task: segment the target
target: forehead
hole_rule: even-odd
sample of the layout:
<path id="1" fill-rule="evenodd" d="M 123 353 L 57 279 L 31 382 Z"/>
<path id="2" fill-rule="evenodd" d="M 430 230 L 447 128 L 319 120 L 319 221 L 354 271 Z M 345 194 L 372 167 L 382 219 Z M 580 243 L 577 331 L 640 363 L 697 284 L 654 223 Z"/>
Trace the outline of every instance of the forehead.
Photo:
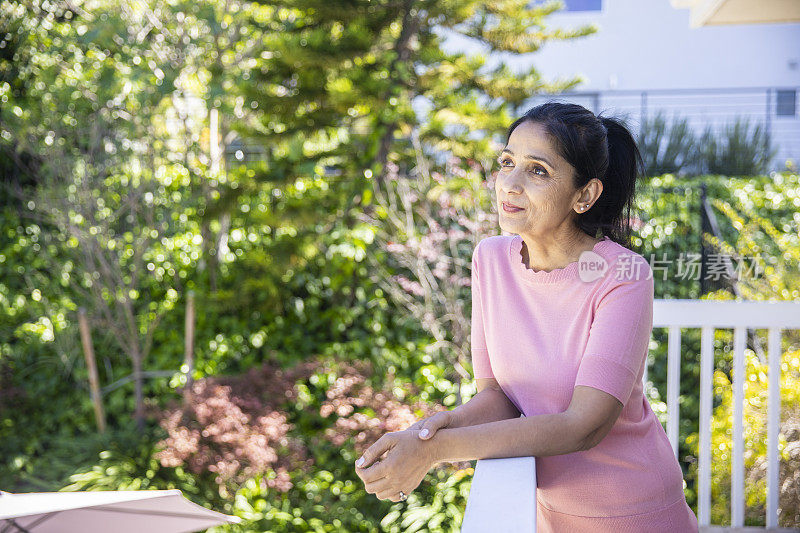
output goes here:
<path id="1" fill-rule="evenodd" d="M 556 170 L 556 174 L 571 174 L 573 170 L 571 164 L 564 159 L 552 144 L 551 138 L 541 124 L 529 121 L 525 121 L 517 126 L 512 133 L 505 148 L 513 153 L 513 157 L 519 161 L 527 160 L 527 155 L 536 158 Z"/>
<path id="2" fill-rule="evenodd" d="M 552 156 L 551 160 L 557 157 L 556 152 L 552 145 L 549 137 L 546 133 L 544 127 L 540 124 L 529 121 L 525 121 L 517 126 L 511 134 L 508 141 L 507 146 L 516 156 L 522 157 L 535 154 L 548 155 Z"/>

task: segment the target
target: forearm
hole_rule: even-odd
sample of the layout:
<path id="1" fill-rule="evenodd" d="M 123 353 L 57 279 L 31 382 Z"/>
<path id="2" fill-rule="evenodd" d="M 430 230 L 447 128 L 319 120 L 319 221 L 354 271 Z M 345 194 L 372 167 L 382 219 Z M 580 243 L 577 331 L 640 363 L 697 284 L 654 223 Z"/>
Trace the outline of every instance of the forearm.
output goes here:
<path id="1" fill-rule="evenodd" d="M 478 425 L 496 421 L 519 417 L 521 413 L 502 391 L 491 388 L 485 388 L 474 396 L 467 402 L 450 411 L 454 422 L 448 427 L 455 428 Z"/>
<path id="2" fill-rule="evenodd" d="M 502 420 L 476 425 L 438 430 L 431 439 L 434 463 L 466 461 L 480 459 L 531 456 L 539 457 L 566 454 L 582 450 L 584 439 L 566 413 L 540 415 Z"/>

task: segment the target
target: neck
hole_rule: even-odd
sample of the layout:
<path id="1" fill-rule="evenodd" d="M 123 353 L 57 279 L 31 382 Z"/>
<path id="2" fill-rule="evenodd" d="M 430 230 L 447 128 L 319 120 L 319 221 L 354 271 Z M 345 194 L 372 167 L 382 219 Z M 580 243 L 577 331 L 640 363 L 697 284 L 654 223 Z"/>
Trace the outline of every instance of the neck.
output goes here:
<path id="1" fill-rule="evenodd" d="M 521 235 L 523 242 L 521 253 L 523 262 L 526 268 L 536 271 L 550 271 L 564 267 L 571 263 L 579 260 L 581 254 L 585 251 L 591 251 L 602 238 L 594 238 L 582 232 L 569 240 L 553 240 L 544 242 L 539 239 L 535 239 L 529 236 Z M 534 263 L 530 261 L 531 255 L 535 258 Z M 532 255 L 528 250 L 533 250 Z"/>

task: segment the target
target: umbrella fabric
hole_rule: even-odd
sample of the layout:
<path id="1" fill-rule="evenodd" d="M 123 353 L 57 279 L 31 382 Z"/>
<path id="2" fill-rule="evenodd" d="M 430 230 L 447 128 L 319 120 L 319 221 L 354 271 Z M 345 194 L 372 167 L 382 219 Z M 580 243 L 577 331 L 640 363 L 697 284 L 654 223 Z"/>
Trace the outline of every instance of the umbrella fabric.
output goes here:
<path id="1" fill-rule="evenodd" d="M 11 493 L 0 491 L 0 533 L 30 532 L 35 533 L 78 533 L 110 532 L 117 533 L 186 533 L 198 531 L 228 522 L 239 523 L 241 519 L 210 510 L 187 500 L 179 489 L 165 490 Z"/>

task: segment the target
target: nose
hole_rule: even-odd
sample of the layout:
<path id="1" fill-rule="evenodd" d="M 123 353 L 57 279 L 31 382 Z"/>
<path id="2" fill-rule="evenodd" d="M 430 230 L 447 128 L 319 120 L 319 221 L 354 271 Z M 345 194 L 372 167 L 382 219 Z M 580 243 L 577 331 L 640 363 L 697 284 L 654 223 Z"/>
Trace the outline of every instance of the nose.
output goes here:
<path id="1" fill-rule="evenodd" d="M 517 195 L 521 194 L 523 189 L 517 178 L 517 174 L 516 169 L 507 173 L 498 173 L 496 180 L 498 188 L 505 194 L 512 194 Z"/>

